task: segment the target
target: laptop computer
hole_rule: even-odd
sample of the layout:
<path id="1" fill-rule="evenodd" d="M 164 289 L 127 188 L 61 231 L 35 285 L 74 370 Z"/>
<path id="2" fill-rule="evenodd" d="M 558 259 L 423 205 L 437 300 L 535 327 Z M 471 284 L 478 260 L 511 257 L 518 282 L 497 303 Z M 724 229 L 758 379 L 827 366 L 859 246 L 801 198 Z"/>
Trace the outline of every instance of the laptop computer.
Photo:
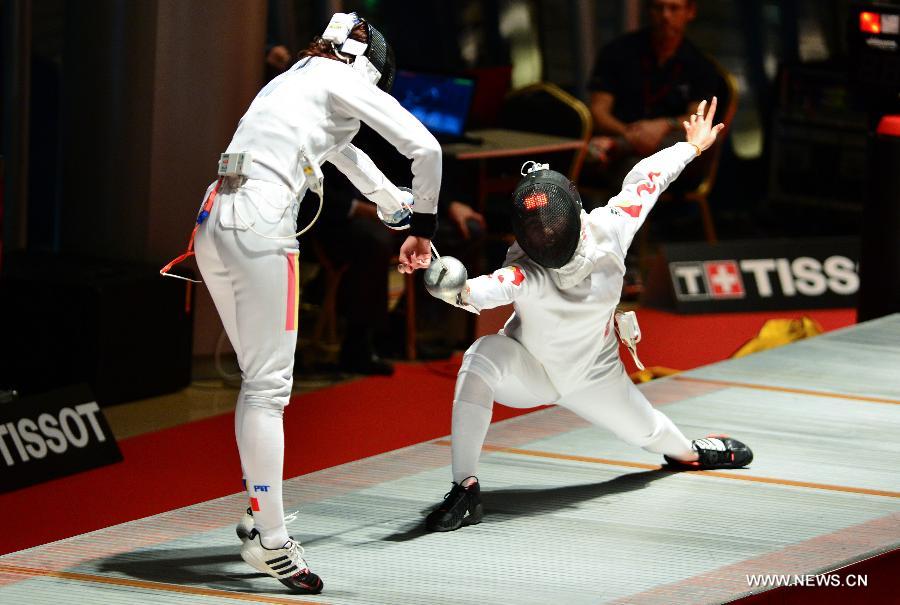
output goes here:
<path id="1" fill-rule="evenodd" d="M 431 132 L 441 143 L 464 142 L 478 144 L 480 140 L 465 135 L 465 128 L 473 98 L 475 85 L 474 80 L 467 78 L 399 70 L 396 74 L 391 94 Z"/>

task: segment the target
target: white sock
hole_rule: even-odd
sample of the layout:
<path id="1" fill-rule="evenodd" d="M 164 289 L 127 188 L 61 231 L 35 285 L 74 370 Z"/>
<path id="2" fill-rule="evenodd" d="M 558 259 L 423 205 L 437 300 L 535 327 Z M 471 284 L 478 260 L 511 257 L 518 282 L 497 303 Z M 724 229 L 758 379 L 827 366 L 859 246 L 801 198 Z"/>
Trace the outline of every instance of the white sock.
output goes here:
<path id="1" fill-rule="evenodd" d="M 468 478 L 477 475 L 477 468 L 482 446 L 492 418 L 493 390 L 482 377 L 472 372 L 461 372 L 457 379 L 452 415 L 452 445 L 451 452 L 453 481 L 459 483 Z"/>
<path id="2" fill-rule="evenodd" d="M 242 386 L 237 399 L 234 416 L 234 426 L 236 442 L 239 444 L 241 439 L 241 433 L 243 422 L 243 417 L 246 407 L 243 402 L 244 398 L 244 390 Z M 243 467 L 243 463 L 241 461 L 243 486 L 246 491 L 247 487 L 246 480 L 247 474 Z"/>
<path id="3" fill-rule="evenodd" d="M 284 446 L 283 409 L 276 409 L 265 405 L 254 405 L 251 398 L 246 398 L 239 431 L 238 447 L 254 518 L 254 524 L 261 536 L 261 543 L 267 548 L 280 548 L 289 538 L 285 525 L 282 498 L 282 487 Z"/>

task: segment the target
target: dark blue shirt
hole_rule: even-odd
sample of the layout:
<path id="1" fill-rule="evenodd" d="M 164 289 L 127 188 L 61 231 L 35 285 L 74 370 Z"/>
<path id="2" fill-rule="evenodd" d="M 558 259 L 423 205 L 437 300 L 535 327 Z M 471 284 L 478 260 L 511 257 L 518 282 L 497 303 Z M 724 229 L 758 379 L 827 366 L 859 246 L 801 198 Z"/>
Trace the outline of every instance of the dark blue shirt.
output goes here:
<path id="1" fill-rule="evenodd" d="M 663 64 L 659 66 L 653 52 L 649 28 L 623 35 L 601 49 L 596 59 L 593 73 L 588 87 L 590 91 L 611 93 L 614 97 L 613 115 L 622 122 L 629 123 L 642 119 L 679 116 L 686 113 L 689 103 L 711 98 L 718 90 L 720 77 L 713 63 L 686 38 L 673 55 Z"/>

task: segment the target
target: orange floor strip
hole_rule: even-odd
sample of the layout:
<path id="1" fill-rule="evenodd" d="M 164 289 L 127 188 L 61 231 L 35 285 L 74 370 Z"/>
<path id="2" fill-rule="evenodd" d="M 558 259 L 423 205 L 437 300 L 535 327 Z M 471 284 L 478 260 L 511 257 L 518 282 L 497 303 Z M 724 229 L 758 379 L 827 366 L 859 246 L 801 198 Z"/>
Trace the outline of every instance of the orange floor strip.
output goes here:
<path id="1" fill-rule="evenodd" d="M 0 564 L 0 573 L 5 573 L 35 577 L 56 578 L 67 580 L 127 587 L 197 596 L 204 596 L 229 599 L 248 602 L 277 604 L 282 605 L 328 605 L 323 601 L 307 601 L 264 595 L 241 593 L 207 588 L 191 587 L 114 577 L 63 571 L 57 571 Z"/>
<path id="2" fill-rule="evenodd" d="M 704 470 L 702 471 L 688 471 L 692 474 L 697 474 L 744 481 L 782 485 L 815 489 L 871 495 L 895 498 L 900 498 L 900 492 L 827 484 L 798 481 L 786 479 L 754 476 L 741 473 L 718 471 Z M 485 444 L 482 449 L 487 451 L 507 453 L 535 457 L 593 463 L 649 470 L 659 470 L 667 468 L 659 465 L 566 454 L 551 452 L 495 446 Z M 447 446 L 451 445 L 450 440 L 437 440 L 434 444 Z"/>
<path id="3" fill-rule="evenodd" d="M 698 378 L 680 375 L 677 375 L 672 378 L 678 381 L 703 383 L 706 384 L 719 385 L 725 387 L 736 387 L 760 390 L 799 394 L 856 401 L 893 404 L 900 404 L 900 400 L 847 394 L 833 393 L 803 389 L 746 383 Z"/>

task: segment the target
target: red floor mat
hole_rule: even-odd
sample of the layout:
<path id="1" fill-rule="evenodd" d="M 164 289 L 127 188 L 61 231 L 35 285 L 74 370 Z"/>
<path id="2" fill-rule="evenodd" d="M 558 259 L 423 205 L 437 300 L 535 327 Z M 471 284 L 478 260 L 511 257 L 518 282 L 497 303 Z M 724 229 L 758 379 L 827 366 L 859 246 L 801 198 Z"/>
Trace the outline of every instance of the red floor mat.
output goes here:
<path id="1" fill-rule="evenodd" d="M 643 339 L 638 347 L 639 356 L 645 367 L 660 366 L 680 370 L 686 370 L 727 359 L 745 343 L 756 336 L 766 321 L 772 319 L 790 319 L 808 316 L 816 321 L 827 331 L 851 325 L 856 321 L 856 309 L 837 309 L 794 311 L 780 311 L 741 313 L 721 313 L 697 315 L 683 315 L 642 307 L 637 313 Z M 629 354 L 623 348 L 621 355 L 630 373 L 636 370 Z"/>
<path id="2" fill-rule="evenodd" d="M 124 462 L 1 495 L 0 508 L 11 522 L 4 529 L 0 545 L 2 554 L 234 493 L 241 490 L 241 473 L 233 436 L 233 414 L 227 414 L 120 441 Z M 285 476 L 291 477 L 377 454 L 449 434 L 450 406 L 459 359 L 420 365 L 399 364 L 394 378 L 366 378 L 294 398 L 285 415 L 286 443 Z M 494 417 L 498 420 L 524 412 L 499 407 Z"/>

